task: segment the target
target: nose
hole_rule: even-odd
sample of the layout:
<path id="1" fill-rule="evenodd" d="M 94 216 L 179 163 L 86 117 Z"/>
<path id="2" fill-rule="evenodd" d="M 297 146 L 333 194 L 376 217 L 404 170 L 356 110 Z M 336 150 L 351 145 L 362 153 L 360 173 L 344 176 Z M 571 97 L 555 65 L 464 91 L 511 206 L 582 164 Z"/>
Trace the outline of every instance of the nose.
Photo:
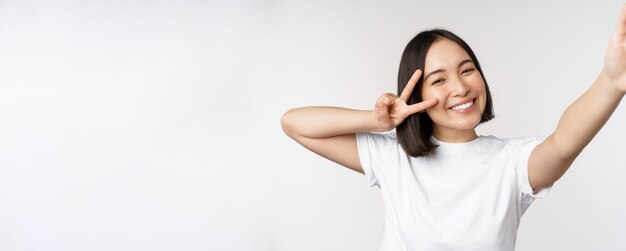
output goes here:
<path id="1" fill-rule="evenodd" d="M 470 90 L 469 86 L 465 83 L 458 77 L 452 81 L 450 82 L 452 82 L 450 86 L 451 90 L 453 96 L 458 96 L 462 97 L 467 95 Z"/>

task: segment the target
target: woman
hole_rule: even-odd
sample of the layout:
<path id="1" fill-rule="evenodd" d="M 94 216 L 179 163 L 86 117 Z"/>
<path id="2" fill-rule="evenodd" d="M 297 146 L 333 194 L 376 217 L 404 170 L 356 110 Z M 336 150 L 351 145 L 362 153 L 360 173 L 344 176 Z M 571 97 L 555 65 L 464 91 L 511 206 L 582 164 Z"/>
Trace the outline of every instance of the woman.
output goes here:
<path id="1" fill-rule="evenodd" d="M 517 230 L 521 216 L 535 199 L 543 197 L 551 187 L 566 171 L 578 155 L 607 121 L 620 102 L 626 91 L 626 4 L 606 51 L 604 68 L 590 88 L 566 109 L 553 133 L 542 141 L 530 138 L 502 139 L 491 136 L 477 136 L 475 126 L 493 118 L 492 103 L 489 90 L 478 61 L 469 46 L 454 34 L 444 30 L 432 30 L 421 32 L 406 47 L 401 60 L 398 81 L 398 95 L 385 93 L 377 101 L 373 112 L 334 107 L 306 107 L 289 110 L 280 120 L 286 134 L 310 150 L 328 159 L 365 175 L 370 185 L 380 187 L 385 203 L 385 233 L 379 250 L 514 250 Z"/>

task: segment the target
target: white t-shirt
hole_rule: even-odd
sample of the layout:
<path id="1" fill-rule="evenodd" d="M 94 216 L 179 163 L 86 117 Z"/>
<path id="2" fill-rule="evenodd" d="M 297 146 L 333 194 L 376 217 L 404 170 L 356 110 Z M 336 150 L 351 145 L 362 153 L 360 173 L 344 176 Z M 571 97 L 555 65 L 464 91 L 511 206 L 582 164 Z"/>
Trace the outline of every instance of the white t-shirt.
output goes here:
<path id="1" fill-rule="evenodd" d="M 533 192 L 528 179 L 528 160 L 531 152 L 540 141 L 530 138 L 502 139 L 491 136 L 481 136 L 474 140 L 466 143 L 447 143 L 431 138 L 439 146 L 427 156 L 415 158 L 407 155 L 397 141 L 395 131 L 384 133 L 375 133 L 365 132 L 356 134 L 359 156 L 368 184 L 380 188 L 385 206 L 385 230 L 379 251 L 454 251 L 458 250 L 469 251 L 514 251 L 519 220 L 535 198 L 543 198 L 549 191 L 550 187 Z"/>

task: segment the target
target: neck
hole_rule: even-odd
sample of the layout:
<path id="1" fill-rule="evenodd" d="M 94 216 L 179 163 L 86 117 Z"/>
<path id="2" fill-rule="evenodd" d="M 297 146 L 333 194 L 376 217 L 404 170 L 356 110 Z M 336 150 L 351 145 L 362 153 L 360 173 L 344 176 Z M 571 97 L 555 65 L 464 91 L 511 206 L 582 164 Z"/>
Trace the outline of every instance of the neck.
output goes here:
<path id="1" fill-rule="evenodd" d="M 433 136 L 438 140 L 443 142 L 454 143 L 460 143 L 469 142 L 479 137 L 478 136 L 475 131 L 475 129 L 459 130 L 448 129 L 446 128 L 435 127 L 433 130 Z"/>

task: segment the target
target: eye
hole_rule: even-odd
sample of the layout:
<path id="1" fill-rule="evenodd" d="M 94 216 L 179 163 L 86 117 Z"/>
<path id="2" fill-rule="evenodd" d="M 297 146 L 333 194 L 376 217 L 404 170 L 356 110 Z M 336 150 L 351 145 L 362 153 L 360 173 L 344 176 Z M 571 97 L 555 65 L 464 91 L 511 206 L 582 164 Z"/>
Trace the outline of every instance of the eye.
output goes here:
<path id="1" fill-rule="evenodd" d="M 432 85 L 434 85 L 442 82 L 446 79 L 438 79 L 433 82 L 432 81 Z"/>
<path id="2" fill-rule="evenodd" d="M 473 68 L 469 68 L 467 69 L 462 72 L 463 74 L 467 73 L 472 72 L 476 69 Z"/>

